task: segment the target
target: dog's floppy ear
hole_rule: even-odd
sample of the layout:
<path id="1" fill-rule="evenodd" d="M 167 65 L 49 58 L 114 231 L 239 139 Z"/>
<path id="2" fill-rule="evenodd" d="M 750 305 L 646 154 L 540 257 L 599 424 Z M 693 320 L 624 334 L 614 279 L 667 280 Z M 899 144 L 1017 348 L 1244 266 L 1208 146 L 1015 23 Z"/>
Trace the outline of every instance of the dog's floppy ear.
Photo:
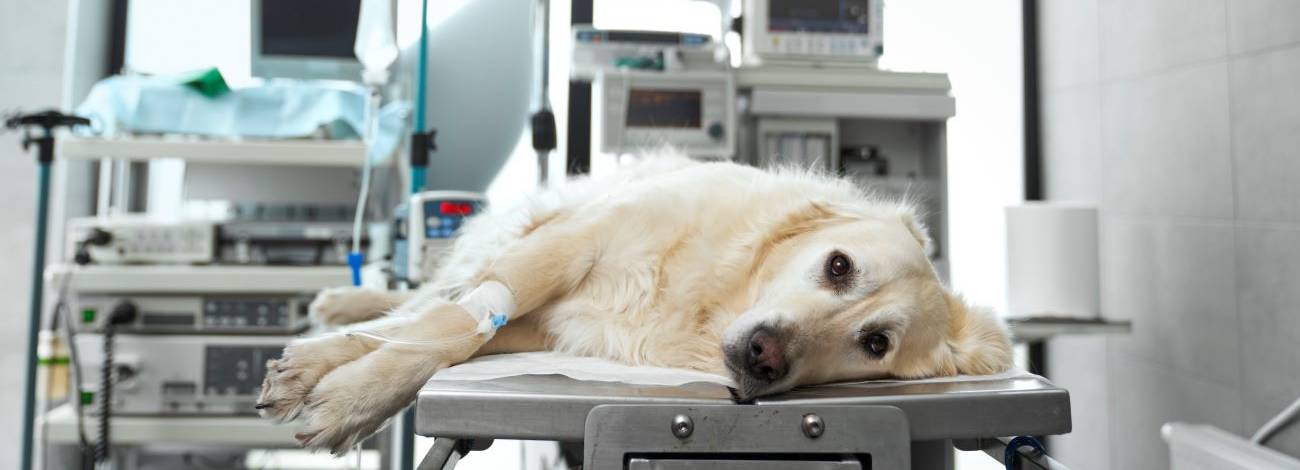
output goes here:
<path id="1" fill-rule="evenodd" d="M 1007 330 L 1002 320 L 989 308 L 969 306 L 961 297 L 949 293 L 945 293 L 949 311 L 949 332 L 948 345 L 951 350 L 958 373 L 968 375 L 985 375 L 1005 371 L 1013 366 L 1012 347 Z"/>
<path id="2" fill-rule="evenodd" d="M 914 209 L 907 207 L 902 207 L 899 212 L 899 216 L 902 223 L 906 227 L 921 246 L 924 253 L 928 256 L 932 255 L 932 242 L 924 225 L 917 220 L 917 216 Z"/>

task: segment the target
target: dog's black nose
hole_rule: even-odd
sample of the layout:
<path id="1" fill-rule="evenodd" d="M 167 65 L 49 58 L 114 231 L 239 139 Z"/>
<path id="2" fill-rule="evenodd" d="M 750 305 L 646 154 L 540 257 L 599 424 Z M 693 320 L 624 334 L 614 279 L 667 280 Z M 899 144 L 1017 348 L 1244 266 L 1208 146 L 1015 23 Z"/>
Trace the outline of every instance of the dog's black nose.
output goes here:
<path id="1" fill-rule="evenodd" d="M 759 328 L 753 332 L 748 342 L 747 361 L 747 371 L 752 377 L 769 382 L 774 382 L 784 377 L 788 371 L 783 342 L 767 328 Z"/>

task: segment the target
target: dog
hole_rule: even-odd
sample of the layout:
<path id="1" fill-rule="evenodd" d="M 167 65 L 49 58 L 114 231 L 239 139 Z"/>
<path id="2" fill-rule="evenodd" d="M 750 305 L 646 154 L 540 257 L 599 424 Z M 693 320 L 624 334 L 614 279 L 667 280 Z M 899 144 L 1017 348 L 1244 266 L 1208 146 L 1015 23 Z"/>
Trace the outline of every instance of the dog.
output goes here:
<path id="1" fill-rule="evenodd" d="M 337 333 L 292 341 L 279 359 L 270 360 L 257 406 L 263 416 L 283 421 L 301 419 L 306 427 L 294 437 L 306 448 L 343 453 L 411 402 L 434 372 L 481 355 L 546 350 L 606 358 L 630 364 L 696 369 L 730 376 L 741 401 L 803 385 L 882 378 L 912 378 L 1001 372 L 1013 363 L 1006 325 L 989 309 L 971 306 L 944 286 L 928 260 L 929 238 L 910 205 L 871 196 L 847 181 L 806 171 L 766 170 L 725 162 L 703 162 L 668 157 L 645 160 L 606 177 L 584 179 L 538 193 L 518 209 L 491 208 L 467 222 L 433 281 L 408 294 L 345 287 L 325 290 L 312 302 L 311 315 L 334 324 L 366 319 Z"/>

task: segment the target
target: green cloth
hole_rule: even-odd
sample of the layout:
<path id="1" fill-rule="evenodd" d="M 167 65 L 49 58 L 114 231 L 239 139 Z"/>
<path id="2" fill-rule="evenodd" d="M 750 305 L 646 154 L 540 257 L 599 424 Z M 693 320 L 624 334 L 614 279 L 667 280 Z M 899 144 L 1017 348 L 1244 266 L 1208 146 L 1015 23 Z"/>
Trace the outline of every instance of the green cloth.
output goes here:
<path id="1" fill-rule="evenodd" d="M 215 67 L 205 69 L 180 75 L 181 84 L 193 89 L 205 97 L 212 98 L 218 97 L 232 91 L 219 70 Z"/>

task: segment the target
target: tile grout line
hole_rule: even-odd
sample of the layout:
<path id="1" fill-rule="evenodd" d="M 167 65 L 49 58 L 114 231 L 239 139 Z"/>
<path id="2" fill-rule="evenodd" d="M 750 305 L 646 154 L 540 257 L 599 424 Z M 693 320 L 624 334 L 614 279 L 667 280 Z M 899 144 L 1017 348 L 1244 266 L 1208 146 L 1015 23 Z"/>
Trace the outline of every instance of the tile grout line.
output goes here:
<path id="1" fill-rule="evenodd" d="M 1071 91 L 1091 85 L 1103 87 L 1121 83 L 1147 80 L 1168 74 L 1222 63 L 1229 64 L 1238 60 L 1257 57 L 1296 49 L 1300 49 L 1300 41 L 1294 41 L 1281 44 L 1267 46 L 1252 50 L 1235 53 L 1227 50 L 1220 56 L 1187 61 L 1138 72 L 1120 74 L 1113 76 L 1102 76 L 1099 63 L 1099 79 L 1095 82 L 1083 82 L 1055 87 L 1048 87 L 1043 90 L 1049 92 Z"/>
<path id="2" fill-rule="evenodd" d="M 1116 444 L 1118 420 L 1113 419 L 1117 414 L 1116 395 L 1115 391 L 1116 351 L 1113 346 L 1114 340 L 1109 337 L 1104 337 L 1105 351 L 1105 370 L 1106 380 L 1105 395 L 1107 414 L 1104 441 L 1107 447 L 1106 458 L 1109 468 L 1117 468 L 1117 459 Z M 1095 25 L 1098 42 L 1096 50 L 1098 79 L 1095 85 L 1098 114 L 1098 119 L 1096 132 L 1097 140 L 1096 148 L 1102 161 L 1100 178 L 1104 181 L 1108 181 L 1107 174 L 1111 172 L 1109 165 L 1105 164 L 1106 134 L 1101 121 L 1105 118 L 1105 86 L 1102 77 L 1105 43 L 1107 39 L 1103 33 L 1102 23 L 1104 0 L 1094 0 L 1096 5 Z M 1104 189 L 1097 194 L 1097 205 L 1104 209 Z M 1107 224 L 1104 217 L 1099 222 L 1099 231 Z M 1098 244 L 1103 242 L 1099 235 Z M 1099 245 L 1098 256 L 1102 253 Z"/>
<path id="3" fill-rule="evenodd" d="M 1241 299 L 1241 279 L 1242 273 L 1241 252 L 1238 241 L 1238 223 L 1240 216 L 1240 206 L 1239 185 L 1237 177 L 1238 171 L 1238 157 L 1235 142 L 1236 121 L 1234 112 L 1235 94 L 1233 66 L 1238 59 L 1232 55 L 1232 31 L 1231 8 L 1226 1 L 1224 7 L 1225 30 L 1229 61 L 1225 69 L 1225 75 L 1227 106 L 1226 115 L 1228 123 L 1227 135 L 1230 164 L 1229 169 L 1229 181 L 1233 200 L 1232 209 L 1233 227 L 1230 236 L 1232 246 L 1233 268 L 1233 305 L 1237 330 L 1237 350 L 1239 365 L 1237 369 L 1238 410 L 1237 417 L 1238 430 L 1247 435 L 1246 424 L 1246 409 L 1245 370 L 1246 364 L 1244 320 Z"/>

